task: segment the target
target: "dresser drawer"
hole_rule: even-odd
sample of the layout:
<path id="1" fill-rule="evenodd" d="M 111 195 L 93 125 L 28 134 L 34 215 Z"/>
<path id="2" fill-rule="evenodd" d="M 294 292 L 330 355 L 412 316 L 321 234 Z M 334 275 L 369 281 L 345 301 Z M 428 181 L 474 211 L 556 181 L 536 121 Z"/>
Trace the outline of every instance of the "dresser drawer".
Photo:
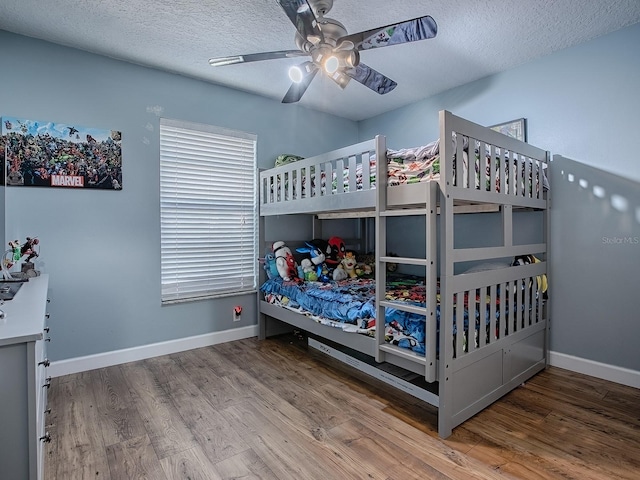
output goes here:
<path id="1" fill-rule="evenodd" d="M 40 438 L 45 437 L 48 382 L 46 353 L 49 335 L 45 330 L 45 319 L 48 274 L 28 280 L 20 289 L 14 298 L 0 306 L 5 315 L 0 321 L 0 404 L 0 479 L 5 480 L 37 480 L 42 478 L 43 452 L 43 442 Z"/>

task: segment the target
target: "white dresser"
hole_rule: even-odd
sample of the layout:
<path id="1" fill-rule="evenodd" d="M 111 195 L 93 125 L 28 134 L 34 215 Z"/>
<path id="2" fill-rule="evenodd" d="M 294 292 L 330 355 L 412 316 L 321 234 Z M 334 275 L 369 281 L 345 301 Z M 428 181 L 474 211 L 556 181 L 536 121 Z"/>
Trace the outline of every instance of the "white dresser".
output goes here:
<path id="1" fill-rule="evenodd" d="M 50 380 L 47 376 L 46 346 L 49 339 L 46 310 L 48 285 L 48 275 L 41 275 L 24 283 L 13 299 L 5 302 L 0 308 L 5 314 L 0 320 L 0 479 L 5 480 L 34 480 L 43 478 L 44 444 L 49 440 L 45 427 L 46 423 L 47 393 Z"/>

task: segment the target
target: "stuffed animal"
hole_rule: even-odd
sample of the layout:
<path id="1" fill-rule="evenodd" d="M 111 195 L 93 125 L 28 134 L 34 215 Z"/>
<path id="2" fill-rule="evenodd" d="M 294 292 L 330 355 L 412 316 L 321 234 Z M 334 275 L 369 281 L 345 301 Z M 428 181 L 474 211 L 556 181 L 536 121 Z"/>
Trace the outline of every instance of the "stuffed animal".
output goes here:
<path id="1" fill-rule="evenodd" d="M 305 272 L 304 279 L 308 281 L 315 281 L 319 280 L 325 283 L 329 281 L 329 270 L 325 262 L 326 257 L 324 253 L 327 243 L 323 240 L 316 239 L 305 243 L 306 247 L 297 248 L 295 252 L 304 253 L 308 256 L 301 261 L 304 263 L 303 267 L 306 267 Z M 309 266 L 312 266 L 314 271 L 312 276 L 310 273 Z"/>
<path id="2" fill-rule="evenodd" d="M 299 268 L 299 277 L 305 280 L 305 281 L 309 281 L 314 282 L 318 280 L 318 276 L 316 272 L 316 269 L 312 262 L 310 258 L 304 258 L 301 262 Z"/>
<path id="3" fill-rule="evenodd" d="M 336 236 L 332 236 L 328 241 L 326 260 L 327 264 L 331 267 L 337 267 L 340 263 L 345 254 L 346 250 L 345 244 L 343 239 Z"/>
<path id="4" fill-rule="evenodd" d="M 338 280 L 335 276 L 347 278 L 347 276 L 351 278 L 357 278 L 356 267 L 357 263 L 356 260 L 356 256 L 354 252 L 348 251 L 342 259 L 339 266 L 335 269 L 334 274 L 334 280 Z M 346 275 L 337 272 L 344 271 Z"/>
<path id="5" fill-rule="evenodd" d="M 359 277 L 368 277 L 372 276 L 373 272 L 373 268 L 372 265 L 366 263 L 360 262 L 356 265 L 355 269 L 356 275 Z"/>
<path id="6" fill-rule="evenodd" d="M 542 293 L 544 300 L 548 299 L 548 283 L 546 274 L 536 276 L 537 290 Z M 541 261 L 533 255 L 524 255 L 515 257 L 514 261 L 511 266 L 525 265 L 534 263 L 538 263 Z"/>
<path id="7" fill-rule="evenodd" d="M 264 258 L 259 258 L 259 262 L 263 264 L 263 268 L 265 269 L 268 280 L 279 276 L 279 274 L 276 263 L 274 253 L 267 253 Z"/>
<path id="8" fill-rule="evenodd" d="M 371 253 L 366 254 L 361 254 L 357 255 L 356 274 L 360 277 L 369 277 L 373 275 L 375 264 L 375 255 Z"/>
<path id="9" fill-rule="evenodd" d="M 302 247 L 295 250 L 299 253 L 305 253 L 308 257 L 302 261 L 308 260 L 310 264 L 314 266 L 315 272 L 315 279 L 311 281 L 319 280 L 325 282 L 325 283 L 329 281 L 328 268 L 325 263 L 326 257 L 324 251 L 326 251 L 326 245 L 329 245 L 323 240 L 315 239 L 310 242 L 305 242 L 307 247 Z M 305 270 L 305 280 L 309 280 L 308 276 Z"/>
<path id="10" fill-rule="evenodd" d="M 277 241 L 272 244 L 272 250 L 275 258 L 277 270 L 281 278 L 286 281 L 298 279 L 297 264 L 290 249 L 286 245 L 284 241 Z"/>

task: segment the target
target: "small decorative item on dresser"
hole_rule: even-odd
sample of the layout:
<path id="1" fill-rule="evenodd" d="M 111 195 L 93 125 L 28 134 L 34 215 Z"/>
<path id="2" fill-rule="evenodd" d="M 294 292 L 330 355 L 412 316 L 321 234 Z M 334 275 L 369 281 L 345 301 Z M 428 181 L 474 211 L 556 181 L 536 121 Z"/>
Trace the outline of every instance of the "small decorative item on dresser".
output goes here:
<path id="1" fill-rule="evenodd" d="M 41 273 L 35 269 L 35 264 L 31 260 L 39 256 L 39 239 L 35 237 L 27 237 L 25 243 L 20 244 L 18 240 L 9 242 L 9 247 L 4 253 L 0 266 L 2 273 L 2 281 L 26 281 L 30 278 L 38 276 Z M 9 271 L 21 258 L 26 257 L 26 261 L 22 264 L 21 271 L 13 274 Z"/>

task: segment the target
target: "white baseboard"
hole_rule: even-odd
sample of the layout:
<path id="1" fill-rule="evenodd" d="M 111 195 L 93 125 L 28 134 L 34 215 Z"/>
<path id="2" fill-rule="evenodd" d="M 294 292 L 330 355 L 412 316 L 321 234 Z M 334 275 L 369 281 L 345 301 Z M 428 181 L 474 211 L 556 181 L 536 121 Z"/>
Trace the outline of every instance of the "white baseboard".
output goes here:
<path id="1" fill-rule="evenodd" d="M 636 388 L 640 388 L 640 372 L 624 368 L 597 362 L 590 360 L 556 352 L 549 351 L 549 365 L 592 376 Z"/>
<path id="2" fill-rule="evenodd" d="M 98 354 L 52 362 L 47 373 L 52 377 L 57 377 L 154 357 L 218 344 L 253 337 L 258 335 L 258 325 L 251 326 L 217 332 L 120 350 Z M 552 351 L 549 354 L 549 365 L 592 376 L 636 388 L 640 388 L 640 372 Z"/>
<path id="3" fill-rule="evenodd" d="M 86 356 L 51 362 L 47 374 L 53 377 L 57 377 L 125 363 L 188 350 L 258 336 L 258 325 L 251 326 L 211 333 L 136 347 Z"/>

